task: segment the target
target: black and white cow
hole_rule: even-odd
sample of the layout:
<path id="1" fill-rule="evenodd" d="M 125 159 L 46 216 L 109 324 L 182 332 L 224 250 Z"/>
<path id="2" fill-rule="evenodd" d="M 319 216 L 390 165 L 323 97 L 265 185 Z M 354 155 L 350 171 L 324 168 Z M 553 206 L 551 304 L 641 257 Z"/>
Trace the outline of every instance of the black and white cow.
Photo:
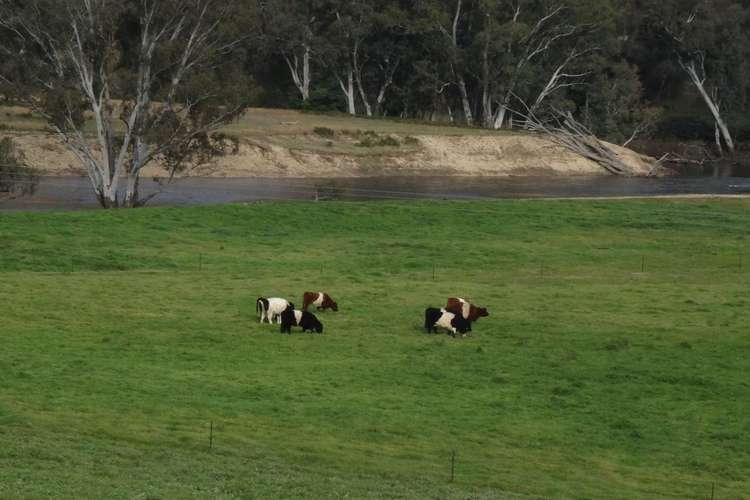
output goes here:
<path id="1" fill-rule="evenodd" d="M 291 334 L 291 330 L 292 326 L 301 327 L 303 332 L 309 331 L 311 332 L 323 333 L 323 326 L 313 313 L 305 311 L 295 310 L 292 305 L 282 312 L 280 316 L 281 320 L 281 327 L 280 332 Z"/>
<path id="2" fill-rule="evenodd" d="M 466 332 L 470 330 L 470 322 L 461 316 L 450 312 L 444 309 L 430 308 L 425 309 L 425 328 L 428 333 L 437 333 L 437 328 L 441 327 L 449 331 L 451 336 L 455 337 L 457 332 L 465 336 Z"/>
<path id="3" fill-rule="evenodd" d="M 279 298 L 267 298 L 259 297 L 256 302 L 256 313 L 259 313 L 260 323 L 263 323 L 266 319 L 270 325 L 272 324 L 274 319 L 277 319 L 277 323 L 281 323 L 281 313 L 290 307 L 294 308 L 295 305 L 285 299 Z"/>

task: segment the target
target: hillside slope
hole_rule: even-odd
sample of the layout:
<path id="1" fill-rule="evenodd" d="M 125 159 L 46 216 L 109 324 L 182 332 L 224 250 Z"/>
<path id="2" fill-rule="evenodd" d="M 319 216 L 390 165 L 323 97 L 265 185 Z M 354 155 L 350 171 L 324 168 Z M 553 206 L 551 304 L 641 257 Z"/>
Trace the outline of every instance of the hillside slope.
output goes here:
<path id="1" fill-rule="evenodd" d="M 288 110 L 251 109 L 246 116 L 226 130 L 240 138 L 239 151 L 191 173 L 191 175 L 224 177 L 353 177 L 391 175 L 448 175 L 481 176 L 538 175 L 609 175 L 602 167 L 537 135 L 519 132 L 502 132 L 341 116 L 317 115 Z M 30 121 L 17 120 L 5 127 L 7 135 L 13 135 L 26 154 L 29 163 L 50 175 L 78 175 L 83 174 L 74 157 L 54 135 L 43 131 L 43 124 Z M 614 147 L 636 175 L 649 175 L 653 165 L 652 160 L 627 149 Z M 166 174 L 157 164 L 143 172 L 148 176 L 160 176 Z"/>

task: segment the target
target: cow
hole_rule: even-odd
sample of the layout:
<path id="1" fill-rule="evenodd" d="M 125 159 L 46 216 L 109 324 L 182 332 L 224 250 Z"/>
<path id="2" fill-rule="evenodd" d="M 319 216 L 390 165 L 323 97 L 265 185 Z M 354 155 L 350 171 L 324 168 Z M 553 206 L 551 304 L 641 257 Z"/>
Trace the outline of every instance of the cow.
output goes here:
<path id="1" fill-rule="evenodd" d="M 455 314 L 460 315 L 469 322 L 469 331 L 471 331 L 471 324 L 480 318 L 490 316 L 486 308 L 476 306 L 462 298 L 449 298 L 445 307 L 446 310 Z"/>
<path id="2" fill-rule="evenodd" d="M 301 327 L 303 332 L 310 331 L 310 332 L 323 333 L 323 326 L 313 313 L 305 311 L 296 310 L 291 306 L 285 309 L 280 315 L 281 321 L 281 325 L 280 332 L 290 334 L 292 326 L 296 326 Z"/>
<path id="3" fill-rule="evenodd" d="M 278 323 L 281 323 L 281 313 L 289 307 L 294 308 L 294 305 L 285 299 L 279 298 L 267 298 L 259 297 L 256 302 L 256 313 L 259 313 L 260 319 L 260 323 L 263 323 L 266 319 L 271 325 L 276 317 Z"/>
<path id="4" fill-rule="evenodd" d="M 425 328 L 428 333 L 437 333 L 437 328 L 440 327 L 447 329 L 450 333 L 452 337 L 456 337 L 456 333 L 461 333 L 464 337 L 467 331 L 470 331 L 470 323 L 459 314 L 455 314 L 444 309 L 430 308 L 425 309 Z"/>
<path id="5" fill-rule="evenodd" d="M 338 306 L 336 302 L 332 300 L 328 294 L 323 292 L 304 292 L 303 297 L 303 305 L 302 310 L 307 312 L 309 305 L 315 305 L 318 310 L 332 309 L 334 311 L 338 311 Z"/>

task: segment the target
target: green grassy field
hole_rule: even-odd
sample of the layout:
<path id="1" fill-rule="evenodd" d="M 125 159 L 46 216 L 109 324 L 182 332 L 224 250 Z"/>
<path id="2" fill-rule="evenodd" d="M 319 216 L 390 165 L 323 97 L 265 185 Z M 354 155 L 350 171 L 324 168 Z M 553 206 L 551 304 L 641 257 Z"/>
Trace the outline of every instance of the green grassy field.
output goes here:
<path id="1" fill-rule="evenodd" d="M 0 381 L 0 498 L 527 498 L 710 498 L 713 483 L 717 499 L 748 498 L 750 462 L 750 272 L 748 199 L 709 201 L 575 201 L 284 203 L 181 209 L 0 214 Z M 325 334 L 281 336 L 276 326 L 258 325 L 253 304 L 258 295 L 287 297 L 299 303 L 304 290 L 326 290 L 341 304 L 339 313 L 321 313 Z M 454 295 L 465 296 L 491 310 L 465 339 L 425 335 L 422 311 Z M 456 450 L 455 481 L 450 483 L 451 450 Z"/>

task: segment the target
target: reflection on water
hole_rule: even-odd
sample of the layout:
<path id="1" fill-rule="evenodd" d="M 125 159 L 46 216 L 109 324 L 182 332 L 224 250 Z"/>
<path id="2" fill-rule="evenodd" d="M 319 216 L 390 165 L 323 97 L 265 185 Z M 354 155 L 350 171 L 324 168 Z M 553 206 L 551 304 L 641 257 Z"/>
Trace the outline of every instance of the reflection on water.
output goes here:
<path id="1" fill-rule="evenodd" d="M 731 177 L 750 178 L 750 161 L 745 160 L 743 161 L 719 161 L 715 162 L 711 161 L 701 164 L 683 164 L 679 166 L 678 170 L 681 176 L 716 177 Z"/>
<path id="2" fill-rule="evenodd" d="M 717 176 L 687 176 L 663 178 L 626 178 L 610 176 L 584 177 L 395 177 L 316 179 L 238 178 L 190 178 L 176 180 L 151 201 L 150 206 L 177 206 L 270 200 L 320 200 L 333 199 L 356 200 L 391 199 L 471 199 L 496 198 L 588 197 L 651 196 L 690 194 L 750 194 L 750 177 Z M 43 177 L 34 197 L 2 202 L 0 208 L 7 209 L 83 208 L 97 207 L 96 201 L 87 178 L 69 177 Z M 142 182 L 142 194 L 147 195 L 160 189 L 159 183 L 145 178 Z"/>

